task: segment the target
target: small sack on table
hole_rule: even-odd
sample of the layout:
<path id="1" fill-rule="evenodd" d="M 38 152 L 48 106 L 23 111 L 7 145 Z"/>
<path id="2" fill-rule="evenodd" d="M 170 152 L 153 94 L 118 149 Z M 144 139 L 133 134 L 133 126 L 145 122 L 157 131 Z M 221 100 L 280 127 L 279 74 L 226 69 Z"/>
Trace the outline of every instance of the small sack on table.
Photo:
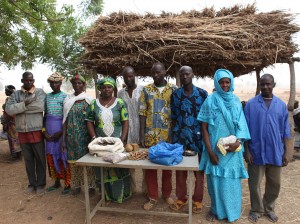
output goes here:
<path id="1" fill-rule="evenodd" d="M 114 163 L 112 164 L 118 163 L 127 159 L 128 155 L 125 153 L 111 153 L 104 155 L 102 158 L 104 161 Z"/>
<path id="2" fill-rule="evenodd" d="M 112 153 L 121 153 L 124 151 L 124 147 L 122 142 L 121 139 L 113 137 L 97 137 L 99 138 L 95 138 L 92 142 L 90 142 L 88 146 L 89 152 L 92 155 L 101 157 L 102 156 Z"/>

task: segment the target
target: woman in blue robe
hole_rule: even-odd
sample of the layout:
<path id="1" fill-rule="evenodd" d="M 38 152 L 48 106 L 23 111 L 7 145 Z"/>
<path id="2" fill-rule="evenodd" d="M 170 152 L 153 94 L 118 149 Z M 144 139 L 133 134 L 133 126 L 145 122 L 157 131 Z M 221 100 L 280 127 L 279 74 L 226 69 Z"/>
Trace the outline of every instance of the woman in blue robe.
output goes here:
<path id="1" fill-rule="evenodd" d="M 198 118 L 202 123 L 202 134 L 204 143 L 203 151 L 200 163 L 199 169 L 205 171 L 207 178 L 207 184 L 208 190 L 211 200 L 211 206 L 210 211 L 205 218 L 210 222 L 217 218 L 218 220 L 227 219 L 230 223 L 240 218 L 242 205 L 242 188 L 241 179 L 249 177 L 244 166 L 243 155 L 244 148 L 243 142 L 249 140 L 250 136 L 240 100 L 237 96 L 233 94 L 234 88 L 234 78 L 230 71 L 223 69 L 218 69 L 214 75 L 214 80 L 215 92 L 209 96 L 203 104 L 199 113 Z M 224 156 L 217 148 L 217 143 L 220 138 L 227 137 L 231 135 L 236 136 L 237 142 L 228 145 L 227 153 Z"/>

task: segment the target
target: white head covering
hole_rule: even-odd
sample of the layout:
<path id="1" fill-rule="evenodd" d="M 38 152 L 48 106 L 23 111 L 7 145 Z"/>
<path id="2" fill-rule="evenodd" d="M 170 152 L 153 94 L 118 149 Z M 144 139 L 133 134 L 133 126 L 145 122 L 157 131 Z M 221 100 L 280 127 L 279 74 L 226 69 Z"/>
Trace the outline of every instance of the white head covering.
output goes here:
<path id="1" fill-rule="evenodd" d="M 81 100 L 85 100 L 89 105 L 93 99 L 93 98 L 89 96 L 84 92 L 83 92 L 76 96 L 75 97 L 74 93 L 69 95 L 64 99 L 63 106 L 63 123 L 62 121 L 63 125 L 65 121 L 71 108 L 75 102 Z"/>

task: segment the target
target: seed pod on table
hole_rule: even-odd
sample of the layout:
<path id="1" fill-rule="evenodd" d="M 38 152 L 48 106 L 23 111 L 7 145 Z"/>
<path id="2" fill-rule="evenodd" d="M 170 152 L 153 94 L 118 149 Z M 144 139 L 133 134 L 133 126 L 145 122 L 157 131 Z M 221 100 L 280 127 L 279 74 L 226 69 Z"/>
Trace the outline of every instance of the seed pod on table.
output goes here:
<path id="1" fill-rule="evenodd" d="M 139 149 L 139 145 L 135 143 L 131 144 L 133 147 L 133 151 L 138 151 Z"/>
<path id="2" fill-rule="evenodd" d="M 128 152 L 134 151 L 132 150 L 134 149 L 133 146 L 131 144 L 126 144 L 125 147 L 125 151 Z"/>

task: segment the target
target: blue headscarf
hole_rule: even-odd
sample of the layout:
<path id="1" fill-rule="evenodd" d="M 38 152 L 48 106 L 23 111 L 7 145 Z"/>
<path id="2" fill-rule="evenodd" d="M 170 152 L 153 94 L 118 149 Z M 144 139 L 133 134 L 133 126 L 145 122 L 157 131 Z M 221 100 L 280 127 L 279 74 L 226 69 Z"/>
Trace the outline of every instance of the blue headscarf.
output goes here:
<path id="1" fill-rule="evenodd" d="M 231 134 L 235 135 L 237 131 L 241 129 L 241 126 L 247 125 L 245 124 L 247 123 L 239 124 L 241 113 L 243 113 L 241 103 L 238 97 L 233 94 L 234 86 L 234 80 L 233 76 L 231 72 L 225 69 L 219 69 L 214 73 L 214 78 L 215 92 L 206 99 L 207 102 L 202 106 L 198 116 L 198 120 L 204 121 L 210 124 L 210 125 L 214 125 L 214 118 L 216 113 L 221 113 L 223 117 Z M 219 81 L 223 78 L 228 78 L 230 81 L 230 87 L 228 92 L 226 92 L 220 87 Z"/>
<path id="2" fill-rule="evenodd" d="M 221 111 L 223 115 L 228 128 L 229 129 L 231 134 L 235 135 L 235 131 L 238 126 L 238 112 L 236 109 L 235 104 L 240 101 L 239 100 L 233 93 L 234 89 L 234 79 L 232 74 L 229 70 L 223 69 L 219 69 L 215 72 L 214 77 L 214 85 L 216 90 L 213 94 L 212 97 L 213 107 L 219 108 Z M 230 87 L 227 93 L 221 87 L 219 83 L 219 81 L 224 78 L 228 78 L 230 81 Z"/>
<path id="3" fill-rule="evenodd" d="M 224 94 L 228 93 L 223 90 L 219 84 L 219 82 L 222 78 L 226 78 L 230 79 L 231 84 L 230 87 L 229 92 L 233 92 L 234 90 L 234 80 L 233 75 L 229 70 L 223 69 L 219 69 L 215 72 L 214 77 L 214 84 L 216 91 L 221 93 Z"/>
<path id="4" fill-rule="evenodd" d="M 234 79 L 233 75 L 229 70 L 223 69 L 219 69 L 215 72 L 214 77 L 214 82 L 215 90 L 217 90 L 213 93 L 217 96 L 219 102 L 220 98 L 222 98 L 226 107 L 226 108 L 230 108 L 234 102 L 236 97 L 235 96 L 233 93 L 234 89 Z M 224 78 L 228 78 L 230 81 L 230 87 L 228 92 L 225 92 L 221 87 L 219 83 L 220 80 Z"/>

